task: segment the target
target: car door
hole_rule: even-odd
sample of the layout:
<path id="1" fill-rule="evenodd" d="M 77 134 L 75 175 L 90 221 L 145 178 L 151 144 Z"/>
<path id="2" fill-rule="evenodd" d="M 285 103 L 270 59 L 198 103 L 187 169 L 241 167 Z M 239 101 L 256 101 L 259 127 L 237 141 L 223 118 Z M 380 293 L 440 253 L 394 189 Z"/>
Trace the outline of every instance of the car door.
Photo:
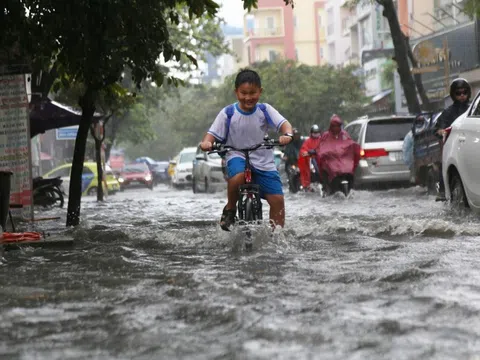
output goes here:
<path id="1" fill-rule="evenodd" d="M 194 163 L 194 173 L 193 175 L 198 186 L 199 185 L 203 185 L 205 177 L 205 165 L 206 155 L 199 146 L 196 152 Z"/>
<path id="2" fill-rule="evenodd" d="M 94 184 L 95 174 L 89 167 L 85 166 L 83 167 L 82 176 L 82 193 L 83 193 L 92 186 L 97 185 L 96 181 Z"/>
<path id="3" fill-rule="evenodd" d="M 480 119 L 480 96 L 477 96 L 472 107 L 469 111 L 468 115 L 459 120 L 457 130 L 458 134 L 456 138 L 458 148 L 457 159 L 459 163 L 460 169 L 459 169 L 463 184 L 468 197 L 472 205 L 477 208 L 480 207 Z"/>

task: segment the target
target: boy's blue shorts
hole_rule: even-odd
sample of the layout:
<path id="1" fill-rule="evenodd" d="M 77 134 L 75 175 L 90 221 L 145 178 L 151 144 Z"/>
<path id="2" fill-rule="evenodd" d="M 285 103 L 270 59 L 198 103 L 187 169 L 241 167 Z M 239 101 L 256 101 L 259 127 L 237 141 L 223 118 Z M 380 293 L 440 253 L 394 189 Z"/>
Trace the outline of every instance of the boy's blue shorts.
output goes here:
<path id="1" fill-rule="evenodd" d="M 278 171 L 265 171 L 256 169 L 252 166 L 252 179 L 253 183 L 260 186 L 260 194 L 263 198 L 266 195 L 283 195 L 282 183 Z M 227 174 L 229 178 L 234 176 L 245 171 L 245 159 L 238 157 L 234 157 L 227 162 Z"/>

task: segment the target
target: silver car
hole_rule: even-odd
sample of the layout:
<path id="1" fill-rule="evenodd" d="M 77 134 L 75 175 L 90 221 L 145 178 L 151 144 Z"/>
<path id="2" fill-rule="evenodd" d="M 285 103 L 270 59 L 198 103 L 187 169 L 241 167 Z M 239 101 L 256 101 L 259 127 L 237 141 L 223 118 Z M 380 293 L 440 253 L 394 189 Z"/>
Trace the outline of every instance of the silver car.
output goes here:
<path id="1" fill-rule="evenodd" d="M 222 168 L 222 162 L 221 157 L 217 154 L 208 154 L 204 152 L 198 147 L 196 152 L 195 159 L 193 162 L 193 179 L 192 188 L 194 193 L 201 192 L 212 193 L 221 190 L 226 189 L 227 185 Z"/>
<path id="2" fill-rule="evenodd" d="M 365 117 L 360 118 L 348 124 L 345 129 L 356 142 L 361 146 L 361 159 L 355 173 L 355 185 L 359 186 L 372 185 L 382 183 L 409 183 L 410 177 L 410 172 L 408 167 L 404 162 L 402 149 L 404 137 L 411 129 L 415 116 L 388 116 L 371 118 Z"/>

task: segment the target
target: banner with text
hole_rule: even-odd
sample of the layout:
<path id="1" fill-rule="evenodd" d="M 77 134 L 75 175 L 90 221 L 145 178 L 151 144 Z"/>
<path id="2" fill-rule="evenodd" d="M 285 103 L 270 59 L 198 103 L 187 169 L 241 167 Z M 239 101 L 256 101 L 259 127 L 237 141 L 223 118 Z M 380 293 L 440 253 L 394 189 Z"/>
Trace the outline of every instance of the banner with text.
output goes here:
<path id="1" fill-rule="evenodd" d="M 33 219 L 32 194 L 32 176 L 30 152 L 29 111 L 29 106 L 26 85 L 25 75 L 20 75 L 8 75 L 0 76 L 0 170 L 13 172 L 11 183 L 11 189 L 10 204 L 22 205 L 24 207 L 13 212 L 25 219 Z"/>

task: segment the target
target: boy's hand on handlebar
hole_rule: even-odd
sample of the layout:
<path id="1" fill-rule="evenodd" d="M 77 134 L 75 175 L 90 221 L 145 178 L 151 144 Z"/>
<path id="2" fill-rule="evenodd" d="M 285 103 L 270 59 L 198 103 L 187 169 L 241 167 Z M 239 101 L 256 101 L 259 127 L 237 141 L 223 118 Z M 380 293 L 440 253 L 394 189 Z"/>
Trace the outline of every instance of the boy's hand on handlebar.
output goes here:
<path id="1" fill-rule="evenodd" d="M 200 148 L 204 151 L 211 151 L 213 147 L 213 146 L 212 142 L 206 141 L 200 143 Z"/>
<path id="2" fill-rule="evenodd" d="M 290 143 L 293 139 L 291 136 L 280 136 L 279 139 L 279 143 L 282 145 L 286 145 Z"/>

